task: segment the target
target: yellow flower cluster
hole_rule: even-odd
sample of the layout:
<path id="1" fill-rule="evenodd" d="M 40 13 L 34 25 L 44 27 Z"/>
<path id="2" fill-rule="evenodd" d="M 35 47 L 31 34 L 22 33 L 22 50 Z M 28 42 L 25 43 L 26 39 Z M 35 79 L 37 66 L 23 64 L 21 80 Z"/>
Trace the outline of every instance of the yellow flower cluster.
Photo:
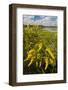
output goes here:
<path id="1" fill-rule="evenodd" d="M 27 53 L 27 58 L 23 61 L 28 61 L 29 59 L 28 67 L 29 67 L 34 63 L 36 63 L 36 67 L 41 67 L 42 63 L 43 60 L 41 59 L 42 57 L 40 52 L 43 47 L 43 46 L 42 42 L 38 43 L 34 46 L 38 48 L 36 49 L 34 48 L 29 50 Z M 49 64 L 54 64 L 55 62 L 55 57 L 52 52 L 50 48 L 46 48 L 45 51 L 44 61 L 45 67 L 44 69 L 47 70 Z"/>

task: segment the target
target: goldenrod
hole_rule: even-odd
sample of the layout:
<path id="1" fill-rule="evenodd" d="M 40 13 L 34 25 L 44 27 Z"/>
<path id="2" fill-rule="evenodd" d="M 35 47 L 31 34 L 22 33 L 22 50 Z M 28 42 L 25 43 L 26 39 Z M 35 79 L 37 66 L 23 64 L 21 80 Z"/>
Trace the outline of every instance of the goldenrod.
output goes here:
<path id="1" fill-rule="evenodd" d="M 45 71 L 48 67 L 48 63 L 49 65 L 48 61 L 48 57 L 47 57 L 44 59 L 45 63 Z"/>
<path id="2" fill-rule="evenodd" d="M 34 60 L 34 58 L 32 58 L 29 63 L 28 66 L 29 67 L 30 67 Z"/>
<path id="3" fill-rule="evenodd" d="M 27 58 L 23 61 L 25 61 L 29 60 L 32 56 L 32 54 L 28 54 Z"/>
<path id="4" fill-rule="evenodd" d="M 51 48 L 46 48 L 47 53 L 48 52 L 52 59 L 56 59 L 55 58 L 53 54 L 50 49 Z"/>
<path id="5" fill-rule="evenodd" d="M 35 49 L 32 49 L 28 51 L 27 54 L 35 54 Z"/>
<path id="6" fill-rule="evenodd" d="M 49 60 L 50 64 L 54 64 L 54 60 L 50 58 Z"/>

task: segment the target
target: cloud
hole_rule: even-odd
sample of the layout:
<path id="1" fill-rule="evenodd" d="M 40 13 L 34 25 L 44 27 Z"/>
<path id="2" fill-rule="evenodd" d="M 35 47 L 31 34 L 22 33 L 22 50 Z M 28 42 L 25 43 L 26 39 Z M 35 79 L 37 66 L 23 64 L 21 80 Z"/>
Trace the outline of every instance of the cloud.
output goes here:
<path id="1" fill-rule="evenodd" d="M 35 24 L 48 26 L 57 26 L 57 16 L 46 16 L 34 15 L 25 15 L 23 16 L 24 20 L 24 24 Z"/>

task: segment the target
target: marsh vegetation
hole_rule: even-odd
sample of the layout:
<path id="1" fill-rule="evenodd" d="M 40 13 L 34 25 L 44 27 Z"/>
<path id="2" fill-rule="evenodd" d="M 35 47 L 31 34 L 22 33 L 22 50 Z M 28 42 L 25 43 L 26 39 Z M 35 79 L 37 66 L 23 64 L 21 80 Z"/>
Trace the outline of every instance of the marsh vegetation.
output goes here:
<path id="1" fill-rule="evenodd" d="M 23 50 L 24 48 L 23 53 L 23 74 L 35 74 L 50 73 L 57 73 L 57 27 L 47 27 L 45 28 L 44 26 L 40 25 L 23 25 L 23 44 L 24 42 L 23 46 Z"/>

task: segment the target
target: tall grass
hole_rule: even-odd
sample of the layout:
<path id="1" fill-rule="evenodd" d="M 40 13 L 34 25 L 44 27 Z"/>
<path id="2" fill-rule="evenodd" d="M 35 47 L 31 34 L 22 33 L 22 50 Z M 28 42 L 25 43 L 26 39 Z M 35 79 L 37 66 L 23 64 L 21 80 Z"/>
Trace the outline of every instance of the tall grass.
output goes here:
<path id="1" fill-rule="evenodd" d="M 24 24 L 24 31 L 23 29 L 24 34 L 22 35 L 24 35 L 23 40 L 24 44 L 23 45 L 24 50 L 23 51 L 23 56 L 24 54 L 23 61 L 23 74 L 34 74 L 49 73 L 57 73 L 57 32 L 52 32 L 47 30 L 43 30 L 42 28 L 37 25 L 31 25 L 33 26 L 27 25 L 25 26 Z"/>

